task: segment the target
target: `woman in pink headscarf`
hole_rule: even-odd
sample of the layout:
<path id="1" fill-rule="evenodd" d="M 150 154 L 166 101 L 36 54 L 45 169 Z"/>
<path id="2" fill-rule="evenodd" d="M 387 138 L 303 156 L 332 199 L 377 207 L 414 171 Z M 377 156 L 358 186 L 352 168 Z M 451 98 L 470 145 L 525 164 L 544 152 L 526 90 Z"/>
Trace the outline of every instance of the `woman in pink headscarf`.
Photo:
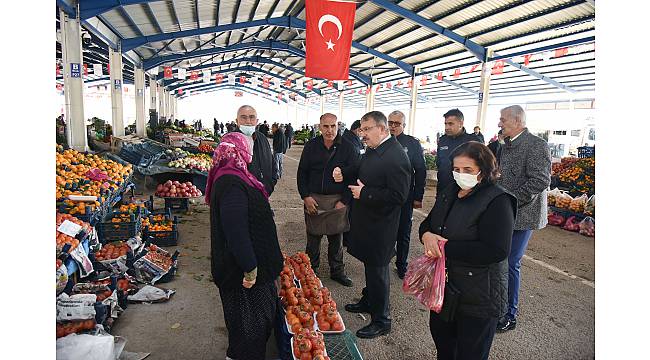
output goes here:
<path id="1" fill-rule="evenodd" d="M 236 131 L 225 135 L 216 149 L 213 158 L 213 166 L 209 173 L 206 191 L 206 201 L 211 207 L 211 268 L 214 282 L 218 286 L 223 307 L 225 321 L 229 336 L 229 344 L 226 356 L 233 359 L 264 359 L 267 341 L 272 330 L 277 304 L 277 291 L 274 281 L 279 275 L 283 266 L 283 259 L 278 242 L 277 233 L 267 194 L 262 184 L 248 171 L 247 166 L 252 160 L 252 145 L 246 136 Z"/>

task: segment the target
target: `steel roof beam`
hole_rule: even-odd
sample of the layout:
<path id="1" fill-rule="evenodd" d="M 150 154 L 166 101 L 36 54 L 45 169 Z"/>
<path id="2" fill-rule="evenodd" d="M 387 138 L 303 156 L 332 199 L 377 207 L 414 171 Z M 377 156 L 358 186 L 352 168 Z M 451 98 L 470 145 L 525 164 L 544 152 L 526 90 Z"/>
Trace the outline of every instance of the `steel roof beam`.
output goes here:
<path id="1" fill-rule="evenodd" d="M 260 89 L 255 88 L 240 84 L 241 83 L 219 85 L 212 83 L 208 84 L 203 84 L 191 87 L 188 87 L 182 90 L 193 91 L 203 89 L 204 91 L 208 89 L 223 87 L 239 88 L 243 88 L 252 91 L 265 95 L 272 96 L 272 95 Z M 273 89 L 265 89 L 276 94 L 280 93 Z M 286 103 L 288 101 L 282 98 L 282 101 Z"/>
<path id="2" fill-rule="evenodd" d="M 219 70 L 215 71 L 211 71 L 211 75 L 213 74 L 229 72 L 243 72 L 252 73 L 256 72 L 263 73 L 275 78 L 280 78 L 272 73 L 256 67 L 252 66 L 241 66 L 241 67 Z M 177 79 L 173 82 L 167 83 L 163 83 L 163 86 L 166 86 L 169 90 L 174 90 L 190 84 L 183 83 L 172 85 L 179 80 Z M 304 98 L 308 97 L 307 95 L 297 90 L 285 87 L 286 86 L 281 85 L 281 88 L 287 91 L 289 91 L 297 94 Z"/>
<path id="3" fill-rule="evenodd" d="M 412 21 L 438 34 L 448 38 L 453 41 L 460 44 L 480 60 L 485 61 L 487 56 L 487 50 L 482 46 L 470 40 L 427 19 L 410 10 L 406 9 L 387 0 L 368 0 L 378 6 Z"/>
<path id="4" fill-rule="evenodd" d="M 199 35 L 243 29 L 252 27 L 265 26 L 274 26 L 291 28 L 303 30 L 306 28 L 306 21 L 293 17 L 285 16 L 274 18 L 264 19 L 203 28 L 190 30 L 166 33 L 148 36 L 142 36 L 134 38 L 124 39 L 122 43 L 123 53 L 148 43 Z M 414 70 L 413 66 L 403 61 L 394 58 L 353 40 L 352 47 L 396 65 L 409 75 L 413 75 Z"/>
<path id="5" fill-rule="evenodd" d="M 104 13 L 119 7 L 129 5 L 142 4 L 156 1 L 160 0 L 84 0 L 79 2 L 80 15 L 81 20 L 86 20 Z"/>
<path id="6" fill-rule="evenodd" d="M 279 18 L 264 19 L 247 22 L 229 24 L 175 32 L 163 33 L 154 35 L 125 39 L 122 43 L 122 48 L 124 52 L 152 42 L 156 42 L 161 41 L 181 38 L 185 37 L 223 32 L 253 27 L 268 25 L 289 27 L 289 17 L 281 17 Z"/>
<path id="7" fill-rule="evenodd" d="M 280 63 L 274 61 L 270 59 L 258 56 L 253 57 L 235 58 L 224 61 L 220 63 L 215 63 L 197 66 L 189 68 L 188 71 L 198 71 L 206 69 L 210 69 L 215 67 L 239 63 L 244 62 L 248 62 L 264 64 L 268 64 L 284 68 L 285 69 L 301 75 L 305 75 L 301 70 L 295 69 Z M 313 90 L 316 94 L 321 95 L 320 89 L 314 88 Z M 164 83 L 165 87 L 173 82 Z M 276 77 L 281 78 L 279 74 L 275 74 Z M 163 77 L 161 73 L 159 73 L 159 77 Z M 225 70 L 231 70 L 230 68 Z M 174 73 L 178 73 L 175 70 Z"/>
<path id="8" fill-rule="evenodd" d="M 230 46 L 219 48 L 207 49 L 192 51 L 186 54 L 182 54 L 163 56 L 159 56 L 145 60 L 144 65 L 145 70 L 149 70 L 157 66 L 168 62 L 222 53 L 243 50 L 252 49 L 275 50 L 284 51 L 302 58 L 305 58 L 305 52 L 301 50 L 282 42 L 271 40 L 234 44 Z M 365 84 L 370 84 L 371 80 L 370 77 L 356 71 L 350 70 L 349 74 Z"/>

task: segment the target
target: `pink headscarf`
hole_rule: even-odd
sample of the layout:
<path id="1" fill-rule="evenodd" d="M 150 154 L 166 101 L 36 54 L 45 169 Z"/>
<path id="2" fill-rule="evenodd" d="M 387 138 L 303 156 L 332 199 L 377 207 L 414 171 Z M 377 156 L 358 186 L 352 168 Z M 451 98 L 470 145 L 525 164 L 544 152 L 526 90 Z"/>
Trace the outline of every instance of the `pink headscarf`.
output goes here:
<path id="1" fill-rule="evenodd" d="M 257 189 L 268 199 L 269 196 L 262 183 L 257 180 L 254 175 L 248 171 L 247 164 L 252 163 L 252 144 L 249 144 L 249 139 L 241 133 L 237 132 L 232 132 L 223 136 L 220 143 L 215 150 L 213 156 L 213 165 L 209 173 L 206 186 L 205 197 L 205 203 L 210 204 L 210 193 L 213 182 L 223 175 L 234 175 L 240 178 L 244 182 Z"/>

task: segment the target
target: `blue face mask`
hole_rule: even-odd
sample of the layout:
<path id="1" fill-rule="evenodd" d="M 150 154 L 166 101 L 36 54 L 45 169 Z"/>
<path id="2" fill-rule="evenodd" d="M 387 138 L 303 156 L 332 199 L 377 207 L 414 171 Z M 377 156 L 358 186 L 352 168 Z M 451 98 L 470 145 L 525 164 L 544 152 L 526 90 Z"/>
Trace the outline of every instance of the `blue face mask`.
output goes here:
<path id="1" fill-rule="evenodd" d="M 246 135 L 247 136 L 252 136 L 252 135 L 255 131 L 255 126 L 253 125 L 240 125 L 239 127 L 242 133 Z"/>

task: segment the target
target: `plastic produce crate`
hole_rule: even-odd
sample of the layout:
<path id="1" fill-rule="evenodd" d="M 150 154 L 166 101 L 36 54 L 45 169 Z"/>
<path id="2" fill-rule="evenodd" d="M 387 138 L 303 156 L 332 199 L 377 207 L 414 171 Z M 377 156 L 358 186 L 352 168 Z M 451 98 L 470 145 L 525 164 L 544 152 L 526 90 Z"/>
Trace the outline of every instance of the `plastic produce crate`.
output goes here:
<path id="1" fill-rule="evenodd" d="M 586 158 L 595 157 L 595 147 L 591 147 L 583 146 L 582 147 L 578 147 L 578 158 Z"/>
<path id="2" fill-rule="evenodd" d="M 140 231 L 140 219 L 141 215 L 139 211 L 134 214 L 131 214 L 130 222 L 123 222 L 115 223 L 110 221 L 110 220 L 121 213 L 117 212 L 111 213 L 105 218 L 105 221 L 101 222 L 96 225 L 96 228 L 100 242 L 105 243 L 115 241 L 125 241 L 137 235 Z"/>
<path id="3" fill-rule="evenodd" d="M 361 360 L 363 359 L 359 351 L 353 334 L 349 330 L 345 330 L 343 333 L 337 334 L 325 334 L 324 339 L 328 355 L 333 360 Z"/>
<path id="4" fill-rule="evenodd" d="M 179 238 L 178 225 L 178 218 L 174 217 L 172 226 L 172 230 L 168 231 L 150 231 L 148 227 L 145 227 L 142 232 L 142 237 L 144 241 L 149 241 L 153 244 L 163 247 L 176 246 L 178 243 Z"/>
<path id="5" fill-rule="evenodd" d="M 173 212 L 177 212 L 188 211 L 189 209 L 189 198 L 165 198 L 165 209 L 169 209 Z"/>

